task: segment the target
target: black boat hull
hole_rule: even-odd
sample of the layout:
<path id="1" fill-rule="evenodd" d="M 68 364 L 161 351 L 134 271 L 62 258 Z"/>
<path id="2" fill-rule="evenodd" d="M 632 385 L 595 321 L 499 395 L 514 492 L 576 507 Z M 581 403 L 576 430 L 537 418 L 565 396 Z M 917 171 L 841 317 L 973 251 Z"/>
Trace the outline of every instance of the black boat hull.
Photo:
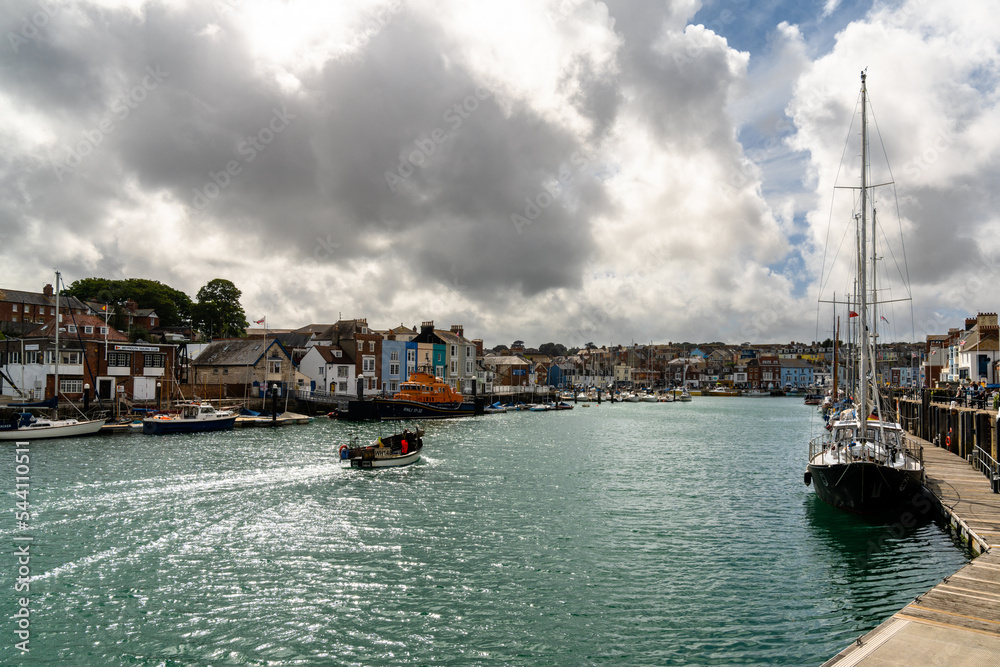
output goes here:
<path id="1" fill-rule="evenodd" d="M 808 464 L 810 480 L 818 497 L 834 507 L 859 514 L 877 514 L 892 510 L 911 500 L 922 489 L 922 483 L 918 472 L 901 470 L 871 462 L 854 462 L 834 465 Z"/>
<path id="2" fill-rule="evenodd" d="M 414 401 L 377 398 L 374 401 L 377 414 L 380 419 L 387 420 L 412 419 L 437 419 L 470 416 L 475 416 L 475 403 L 445 403 L 433 404 Z"/>

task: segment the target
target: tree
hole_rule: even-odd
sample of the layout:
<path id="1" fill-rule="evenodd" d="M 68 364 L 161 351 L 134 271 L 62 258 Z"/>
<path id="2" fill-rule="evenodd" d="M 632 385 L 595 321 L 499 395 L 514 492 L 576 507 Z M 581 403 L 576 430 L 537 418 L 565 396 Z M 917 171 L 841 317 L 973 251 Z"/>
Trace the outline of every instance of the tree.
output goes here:
<path id="1" fill-rule="evenodd" d="M 525 343 L 521 340 L 516 340 L 512 343 L 511 347 L 514 348 L 520 347 L 523 348 Z"/>
<path id="2" fill-rule="evenodd" d="M 191 317 L 192 301 L 185 293 L 154 280 L 133 278 L 121 280 L 114 280 L 94 277 L 74 281 L 64 292 L 83 300 L 101 303 L 116 304 L 121 307 L 115 308 L 113 327 L 123 329 L 127 323 L 127 314 L 123 312 L 123 305 L 130 299 L 136 303 L 138 308 L 155 310 L 162 326 L 177 326 L 189 321 Z"/>
<path id="3" fill-rule="evenodd" d="M 539 352 L 540 354 L 552 357 L 564 356 L 567 352 L 567 348 L 561 344 L 552 342 L 548 342 L 539 346 Z"/>
<path id="4" fill-rule="evenodd" d="M 197 292 L 197 302 L 192 309 L 193 323 L 204 335 L 212 338 L 232 336 L 243 336 L 249 324 L 246 319 L 245 313 L 239 302 L 241 291 L 229 280 L 216 278 L 210 281 Z"/>

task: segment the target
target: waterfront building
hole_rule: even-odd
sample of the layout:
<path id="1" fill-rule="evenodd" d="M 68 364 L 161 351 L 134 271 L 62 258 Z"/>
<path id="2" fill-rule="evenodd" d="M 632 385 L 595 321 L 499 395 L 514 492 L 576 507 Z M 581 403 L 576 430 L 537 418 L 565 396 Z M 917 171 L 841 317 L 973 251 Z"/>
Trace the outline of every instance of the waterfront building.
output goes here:
<path id="1" fill-rule="evenodd" d="M 814 385 L 815 381 L 814 372 L 814 366 L 809 362 L 802 359 L 792 358 L 790 359 L 782 359 L 780 363 L 780 386 L 784 388 L 801 389 L 805 389 Z"/>
<path id="2" fill-rule="evenodd" d="M 299 365 L 299 371 L 308 378 L 309 388 L 313 393 L 317 391 L 337 395 L 348 395 L 355 392 L 355 361 L 346 355 L 342 349 L 337 346 L 319 345 L 313 345 L 306 353 Z"/>
<path id="3" fill-rule="evenodd" d="M 407 341 L 390 338 L 382 340 L 381 353 L 382 385 L 386 392 L 391 395 L 399 391 L 399 385 L 409 377 L 409 369 L 406 362 L 407 358 Z"/>
<path id="4" fill-rule="evenodd" d="M 311 379 L 298 371 L 289 352 L 276 338 L 226 338 L 213 341 L 192 361 L 193 377 L 193 392 L 203 397 L 230 398 L 264 397 L 266 390 L 276 384 L 284 392 L 291 388 L 303 389 Z"/>
<path id="5" fill-rule="evenodd" d="M 52 284 L 47 284 L 40 293 L 0 289 L 0 332 L 10 335 L 18 336 L 26 334 L 56 315 L 56 297 Z M 87 305 L 75 297 L 63 295 L 60 298 L 59 309 L 61 321 L 67 321 L 74 315 L 81 316 L 90 313 Z"/>
<path id="6" fill-rule="evenodd" d="M 131 344 L 126 335 L 110 326 L 101 318 L 73 311 L 67 314 L 59 328 L 59 396 L 72 401 L 82 401 L 86 396 L 102 403 L 109 400 L 109 410 L 116 401 L 146 403 L 156 401 L 159 388 L 164 396 L 177 382 L 177 349 L 175 345 L 147 343 L 141 340 Z M 20 339 L 0 341 L 0 367 L 7 380 L 0 379 L 0 394 L 23 400 L 43 400 L 55 394 L 56 317 L 51 317 L 45 324 L 35 327 Z"/>

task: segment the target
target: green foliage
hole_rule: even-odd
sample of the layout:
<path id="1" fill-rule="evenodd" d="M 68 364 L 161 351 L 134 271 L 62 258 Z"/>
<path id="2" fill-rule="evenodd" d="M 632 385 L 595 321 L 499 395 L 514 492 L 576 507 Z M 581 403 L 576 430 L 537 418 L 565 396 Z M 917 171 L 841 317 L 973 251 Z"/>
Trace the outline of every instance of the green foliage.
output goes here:
<path id="1" fill-rule="evenodd" d="M 204 335 L 211 338 L 243 336 L 249 324 L 246 319 L 245 313 L 239 302 L 242 293 L 231 281 L 217 278 L 210 281 L 197 292 L 197 301 L 192 310 L 194 324 L 201 330 Z"/>
<path id="2" fill-rule="evenodd" d="M 74 281 L 64 292 L 85 301 L 116 304 L 121 307 L 115 308 L 113 325 L 118 329 L 127 328 L 127 315 L 123 314 L 125 301 L 132 299 L 140 309 L 153 309 L 159 318 L 161 326 L 179 326 L 191 320 L 192 312 L 192 301 L 185 293 L 153 280 L 135 278 L 120 280 L 114 280 L 94 277 Z"/>
<path id="3" fill-rule="evenodd" d="M 562 344 L 551 342 L 547 342 L 538 347 L 540 354 L 553 357 L 563 356 L 567 354 L 567 348 Z"/>

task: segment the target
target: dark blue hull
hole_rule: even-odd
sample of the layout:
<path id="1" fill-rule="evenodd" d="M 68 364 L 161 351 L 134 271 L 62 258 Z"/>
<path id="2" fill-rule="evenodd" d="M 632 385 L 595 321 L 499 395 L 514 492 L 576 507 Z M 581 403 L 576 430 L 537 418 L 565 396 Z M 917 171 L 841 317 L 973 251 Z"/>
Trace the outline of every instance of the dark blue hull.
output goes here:
<path id="1" fill-rule="evenodd" d="M 413 401 L 378 398 L 374 399 L 378 418 L 386 420 L 417 419 L 437 419 L 472 416 L 476 413 L 474 403 L 461 403 L 429 404 Z"/>
<path id="2" fill-rule="evenodd" d="M 213 420 L 167 420 L 149 419 L 143 420 L 143 433 L 157 435 L 177 433 L 188 433 L 229 430 L 234 427 L 236 416 Z"/>

